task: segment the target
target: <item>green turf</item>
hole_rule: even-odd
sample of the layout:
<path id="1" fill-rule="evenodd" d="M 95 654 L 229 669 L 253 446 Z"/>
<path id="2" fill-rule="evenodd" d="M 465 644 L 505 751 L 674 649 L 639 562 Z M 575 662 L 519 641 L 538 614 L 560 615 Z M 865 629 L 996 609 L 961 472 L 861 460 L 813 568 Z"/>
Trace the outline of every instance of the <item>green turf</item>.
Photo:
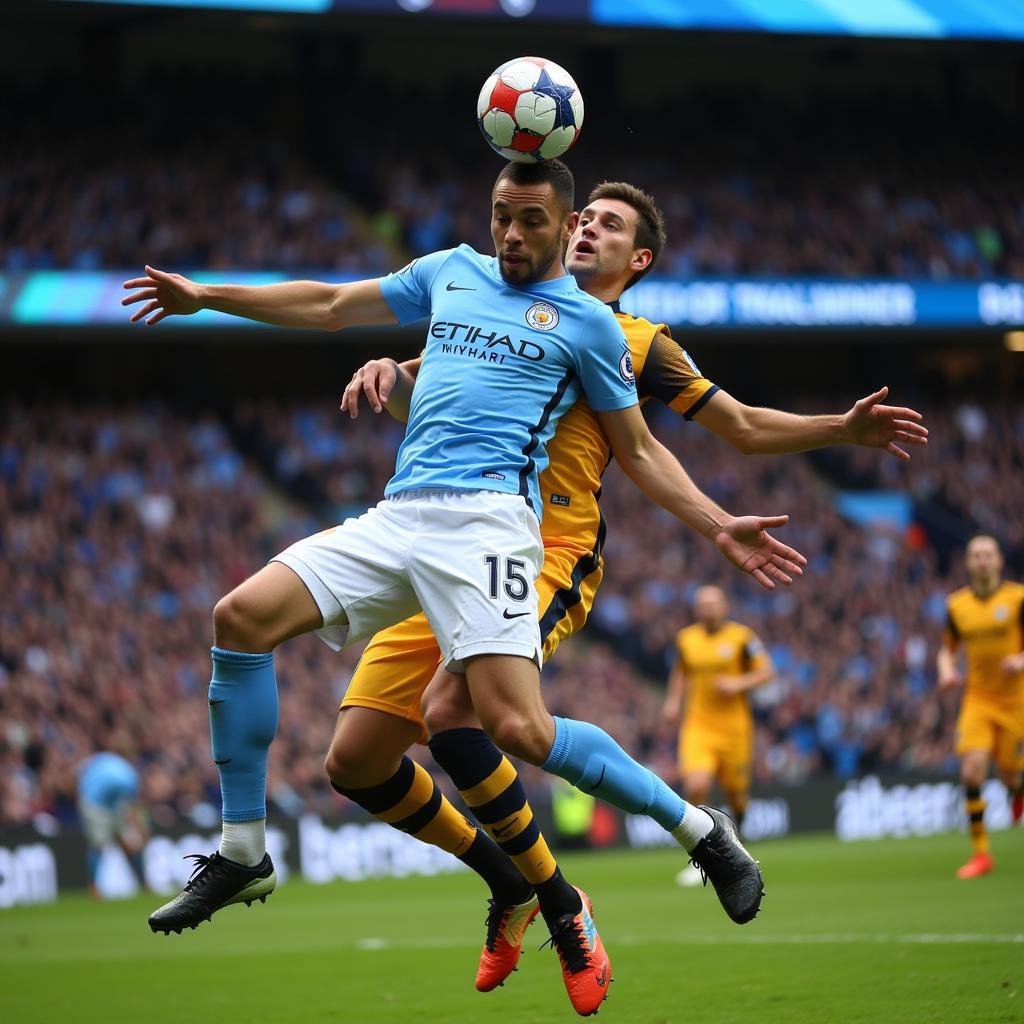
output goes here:
<path id="1" fill-rule="evenodd" d="M 710 890 L 680 890 L 672 883 L 683 857 L 666 851 L 583 855 L 563 858 L 564 872 L 590 891 L 617 981 L 599 1019 L 642 1024 L 858 1024 L 933 1024 L 1007 1024 L 1024 1021 L 1024 830 L 994 836 L 999 871 L 974 883 L 957 882 L 952 871 L 966 856 L 966 839 L 961 835 L 846 845 L 820 837 L 765 843 L 758 848 L 769 888 L 761 917 L 742 929 L 727 922 Z M 521 969 L 504 988 L 483 996 L 471 987 L 486 908 L 474 877 L 461 875 L 317 886 L 289 883 L 262 906 L 229 908 L 199 930 L 169 937 L 150 935 L 145 920 L 152 898 L 101 905 L 73 896 L 53 906 L 0 912 L 0 1020 L 7 1024 L 95 1021 L 218 1024 L 336 1022 L 454 1022 L 472 1017 L 529 1024 L 573 1020 L 552 952 L 536 950 L 545 935 L 540 921 L 530 930 Z"/>

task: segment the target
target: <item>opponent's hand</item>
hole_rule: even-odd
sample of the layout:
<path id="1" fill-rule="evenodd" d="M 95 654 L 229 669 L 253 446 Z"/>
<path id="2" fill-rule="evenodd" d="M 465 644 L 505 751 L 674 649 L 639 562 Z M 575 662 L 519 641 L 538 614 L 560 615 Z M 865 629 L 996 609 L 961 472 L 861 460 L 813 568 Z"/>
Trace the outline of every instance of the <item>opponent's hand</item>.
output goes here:
<path id="1" fill-rule="evenodd" d="M 774 590 L 777 582 L 792 584 L 792 576 L 800 576 L 807 561 L 802 554 L 790 547 L 781 543 L 766 532 L 768 528 L 784 526 L 788 521 L 788 515 L 769 517 L 759 517 L 755 516 L 731 517 L 713 540 L 725 558 L 742 571 L 749 574 L 766 589 Z"/>
<path id="2" fill-rule="evenodd" d="M 154 325 L 169 315 L 192 315 L 202 308 L 200 285 L 178 274 L 173 274 L 158 270 L 147 265 L 145 269 L 147 276 L 123 282 L 124 289 L 140 289 L 122 299 L 121 304 L 125 307 L 144 300 L 145 304 L 131 315 L 130 322 L 134 323 L 144 318 L 147 325 Z"/>
<path id="3" fill-rule="evenodd" d="M 393 359 L 382 359 L 369 361 L 356 371 L 343 393 L 340 405 L 340 411 L 348 413 L 353 420 L 358 417 L 360 396 L 365 395 L 367 401 L 374 412 L 379 414 L 383 409 L 396 383 L 398 376 L 398 365 Z"/>
<path id="4" fill-rule="evenodd" d="M 883 448 L 904 461 L 911 459 L 909 454 L 895 442 L 917 445 L 927 445 L 928 431 L 920 422 L 923 418 L 921 414 L 909 408 L 888 406 L 880 404 L 887 396 L 889 388 L 883 387 L 878 391 L 858 401 L 844 416 L 844 425 L 852 443 L 868 447 Z"/>

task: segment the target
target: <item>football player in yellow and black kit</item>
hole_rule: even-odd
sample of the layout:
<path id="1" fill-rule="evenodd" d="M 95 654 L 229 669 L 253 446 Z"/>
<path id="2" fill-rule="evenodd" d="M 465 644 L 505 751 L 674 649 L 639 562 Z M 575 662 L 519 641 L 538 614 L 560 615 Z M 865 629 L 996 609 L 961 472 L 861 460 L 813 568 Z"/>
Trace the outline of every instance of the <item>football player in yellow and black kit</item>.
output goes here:
<path id="1" fill-rule="evenodd" d="M 740 829 L 748 802 L 753 748 L 753 718 L 748 697 L 749 691 L 771 679 L 775 671 L 768 653 L 752 628 L 728 619 L 729 605 L 725 594 L 718 586 L 702 586 L 695 592 L 693 609 L 697 622 L 678 631 L 675 641 L 677 660 L 670 678 L 663 715 L 668 724 L 678 724 L 682 715 L 679 737 L 679 770 L 687 800 L 700 804 L 708 803 L 713 782 L 718 781 Z M 680 885 L 699 880 L 699 873 L 694 870 L 681 872 Z"/>
<path id="2" fill-rule="evenodd" d="M 1019 823 L 1024 812 L 1022 773 L 1024 769 L 1024 584 L 1002 580 L 1003 558 L 997 540 L 982 534 L 968 542 L 965 561 L 969 584 L 947 598 L 947 626 L 942 647 L 937 656 L 938 684 L 943 687 L 965 686 L 956 732 L 956 752 L 961 759 L 961 780 L 964 786 L 973 857 L 956 872 L 960 879 L 970 879 L 989 873 L 995 867 L 984 822 L 985 803 L 980 794 L 992 761 L 1012 797 L 1013 822 Z M 957 654 L 962 647 L 967 671 L 962 676 L 957 667 Z"/>
<path id="3" fill-rule="evenodd" d="M 557 866 L 536 824 L 515 769 L 480 728 L 462 678 L 443 671 L 438 646 L 424 617 L 415 617 L 373 637 L 348 687 L 325 768 L 334 786 L 380 819 L 453 853 L 478 872 L 492 890 L 486 937 L 475 984 L 482 992 L 500 985 L 516 966 L 525 930 L 539 910 L 536 895 L 556 876 Z M 801 416 L 743 405 L 703 376 L 666 328 L 618 309 L 621 293 L 651 270 L 665 240 L 662 215 L 649 195 L 626 183 L 604 183 L 593 190 L 568 245 L 566 264 L 585 290 L 613 306 L 627 341 L 621 372 L 635 375 L 641 400 L 658 400 L 730 441 L 744 452 L 795 452 L 833 444 L 853 443 L 886 449 L 904 459 L 909 457 L 899 443 L 924 444 L 928 435 L 916 411 L 882 405 L 885 389 L 858 402 L 845 415 Z M 541 476 L 545 562 L 537 584 L 545 660 L 586 621 L 602 577 L 605 527 L 599 507 L 602 474 L 609 461 L 609 446 L 590 407 L 581 401 L 562 418 L 548 447 L 549 465 Z M 399 366 L 390 360 L 373 360 L 356 373 L 346 389 L 341 408 L 356 416 L 361 397 L 378 413 L 384 408 L 401 418 L 401 410 L 387 406 L 397 376 L 415 374 L 416 361 Z M 445 824 L 458 818 L 425 773 L 413 775 L 402 753 L 428 736 L 432 756 L 449 775 L 485 830 Z M 699 863 L 713 841 L 717 845 L 708 862 L 739 847 L 727 818 L 715 810 L 715 827 L 692 852 Z M 758 890 L 735 921 L 750 920 L 761 900 Z"/>

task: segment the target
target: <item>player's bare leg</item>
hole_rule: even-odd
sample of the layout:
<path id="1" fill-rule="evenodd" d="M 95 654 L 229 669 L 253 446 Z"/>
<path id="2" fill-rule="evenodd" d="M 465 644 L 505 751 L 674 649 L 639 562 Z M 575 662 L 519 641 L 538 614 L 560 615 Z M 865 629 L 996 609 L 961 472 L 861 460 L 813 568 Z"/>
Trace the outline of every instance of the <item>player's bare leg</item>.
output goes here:
<path id="1" fill-rule="evenodd" d="M 218 602 L 214 612 L 213 673 L 209 691 L 210 720 L 213 757 L 220 771 L 223 809 L 222 839 L 219 850 L 211 856 L 194 854 L 195 870 L 181 894 L 149 916 L 152 931 L 179 932 L 185 927 L 194 928 L 224 906 L 240 902 L 264 901 L 276 886 L 276 875 L 265 845 L 267 755 L 277 727 L 278 699 L 272 651 L 282 641 L 322 626 L 322 615 L 308 590 L 292 570 L 274 561 Z"/>
<path id="2" fill-rule="evenodd" d="M 961 879 L 973 879 L 989 873 L 995 868 L 995 862 L 990 852 L 988 835 L 984 821 L 986 803 L 981 795 L 981 788 L 988 774 L 989 764 L 988 752 L 981 750 L 968 750 L 963 753 L 961 764 L 961 780 L 965 789 L 965 798 L 972 852 L 971 859 L 958 869 L 957 877 Z"/>

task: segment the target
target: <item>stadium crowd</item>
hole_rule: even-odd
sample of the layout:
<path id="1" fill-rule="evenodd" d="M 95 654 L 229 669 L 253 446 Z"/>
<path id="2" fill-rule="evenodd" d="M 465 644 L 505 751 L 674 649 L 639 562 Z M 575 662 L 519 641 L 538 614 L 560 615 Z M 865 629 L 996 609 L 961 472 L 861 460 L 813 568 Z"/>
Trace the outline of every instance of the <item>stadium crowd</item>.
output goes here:
<path id="1" fill-rule="evenodd" d="M 0 827 L 29 822 L 42 813 L 68 820 L 74 813 L 75 765 L 96 747 L 121 751 L 142 766 L 145 799 L 161 824 L 185 816 L 208 826 L 219 808 L 216 771 L 207 753 L 206 692 L 211 609 L 217 598 L 289 542 L 376 501 L 392 465 L 396 428 L 370 416 L 351 423 L 325 406 L 241 403 L 222 414 L 189 415 L 161 404 L 114 407 L 8 401 L 0 420 Z M 757 694 L 756 781 L 796 782 L 821 771 L 843 776 L 867 770 L 951 771 L 954 696 L 937 693 L 932 658 L 944 619 L 944 594 L 962 583 L 958 562 L 941 560 L 922 529 L 861 528 L 836 512 L 829 489 L 842 474 L 830 463 L 827 475 L 807 456 L 749 458 L 673 416 L 654 414 L 655 428 L 710 494 L 734 511 L 793 514 L 784 536 L 811 558 L 806 577 L 790 590 L 768 595 L 733 572 L 712 549 L 648 503 L 614 467 L 608 473 L 601 505 L 609 522 L 606 578 L 586 634 L 563 648 L 544 674 L 550 709 L 597 722 L 668 778 L 674 776 L 674 736 L 659 720 L 673 632 L 689 621 L 687 603 L 696 584 L 715 581 L 729 588 L 736 616 L 756 629 L 772 652 L 779 675 Z M 1024 536 L 1012 511 L 1024 505 L 1024 405 L 925 407 L 933 441 L 906 467 L 874 451 L 843 454 L 846 474 L 938 504 L 964 528 L 1004 526 L 1010 568 L 1023 564 Z M 287 813 L 338 806 L 321 769 L 337 706 L 358 655 L 358 647 L 336 656 L 312 637 L 286 643 L 277 656 L 282 721 L 271 758 L 270 799 Z"/>
<path id="2" fill-rule="evenodd" d="M 126 96 L 38 95 L 18 108 L 24 123 L 0 122 L 9 141 L 0 170 L 0 270 L 136 268 L 141 252 L 152 264 L 175 269 L 303 269 L 372 275 L 402 266 L 409 258 L 466 241 L 489 252 L 486 196 L 499 164 L 472 127 L 439 145 L 431 118 L 407 118 L 400 132 L 380 132 L 378 109 L 404 110 L 403 87 L 378 82 L 374 104 L 350 104 L 335 132 L 322 131 L 323 119 L 339 117 L 325 102 L 331 82 L 310 102 L 292 82 L 235 78 L 151 81 Z M 945 106 L 820 102 L 792 111 L 742 97 L 603 115 L 570 157 L 582 194 L 601 178 L 625 178 L 653 191 L 666 212 L 669 242 L 660 270 L 673 275 L 809 275 L 923 278 L 1024 276 L 1024 189 L 998 124 L 987 113 L 962 110 L 954 132 Z M 627 126 L 628 145 L 599 148 L 586 143 L 617 125 Z M 437 109 L 464 109 L 464 94 L 432 93 L 428 104 Z M 227 120 L 208 96 L 243 97 Z M 187 138 L 165 128 L 181 115 L 189 119 Z M 817 140 L 812 151 L 797 143 L 808 136 Z M 685 131 L 665 132 L 665 124 L 685 124 Z M 374 146 L 349 144 L 370 137 Z"/>

